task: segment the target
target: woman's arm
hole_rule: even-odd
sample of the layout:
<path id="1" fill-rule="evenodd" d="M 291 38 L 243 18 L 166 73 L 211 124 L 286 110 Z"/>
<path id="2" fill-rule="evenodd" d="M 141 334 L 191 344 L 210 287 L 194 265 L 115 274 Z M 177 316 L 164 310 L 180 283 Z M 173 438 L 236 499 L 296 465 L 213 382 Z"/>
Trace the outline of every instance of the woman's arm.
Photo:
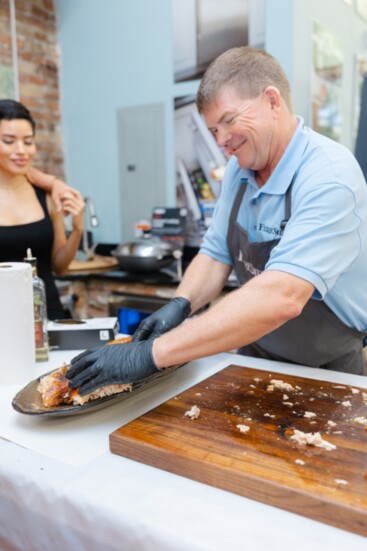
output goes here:
<path id="1" fill-rule="evenodd" d="M 63 194 L 63 208 L 64 214 L 70 214 L 72 218 L 72 230 L 68 238 L 66 237 L 62 212 L 53 211 L 53 207 L 48 195 L 48 206 L 53 224 L 54 232 L 54 239 L 52 251 L 52 269 L 57 275 L 61 275 L 68 267 L 77 252 L 84 227 L 84 215 L 85 203 L 80 193 L 76 189 L 69 188 L 67 192 Z"/>

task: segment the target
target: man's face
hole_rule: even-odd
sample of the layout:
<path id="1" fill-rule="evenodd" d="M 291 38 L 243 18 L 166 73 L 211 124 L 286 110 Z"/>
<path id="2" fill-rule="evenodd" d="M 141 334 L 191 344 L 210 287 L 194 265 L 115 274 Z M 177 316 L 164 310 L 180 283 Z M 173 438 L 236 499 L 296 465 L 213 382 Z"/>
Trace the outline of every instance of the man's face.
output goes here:
<path id="1" fill-rule="evenodd" d="M 265 92 L 255 99 L 241 99 L 233 88 L 229 87 L 222 90 L 214 101 L 203 113 L 208 127 L 216 140 L 219 146 L 223 147 L 227 154 L 236 156 L 241 168 L 250 169 L 256 171 L 261 171 L 271 165 L 272 159 L 272 151 L 276 150 L 275 138 L 277 117 L 271 99 Z"/>

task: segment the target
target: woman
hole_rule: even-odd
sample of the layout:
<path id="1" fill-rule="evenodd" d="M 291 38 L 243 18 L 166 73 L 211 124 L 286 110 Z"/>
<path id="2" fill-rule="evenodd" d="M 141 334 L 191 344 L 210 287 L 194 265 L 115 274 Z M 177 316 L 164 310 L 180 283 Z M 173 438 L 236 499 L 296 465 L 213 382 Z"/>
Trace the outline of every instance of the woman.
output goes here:
<path id="1" fill-rule="evenodd" d="M 84 225 L 84 202 L 79 192 L 68 187 L 62 198 L 62 211 L 55 209 L 50 194 L 39 188 L 34 188 L 27 175 L 32 173 L 31 165 L 36 152 L 35 137 L 35 123 L 28 109 L 20 103 L 10 99 L 0 100 L 0 262 L 13 261 L 22 261 L 28 248 L 32 249 L 33 256 L 37 257 L 38 275 L 46 283 L 47 309 L 49 320 L 65 317 L 52 273 L 62 274 L 73 259 L 78 248 Z M 72 216 L 72 231 L 67 239 L 65 232 L 63 216 L 66 212 Z"/>

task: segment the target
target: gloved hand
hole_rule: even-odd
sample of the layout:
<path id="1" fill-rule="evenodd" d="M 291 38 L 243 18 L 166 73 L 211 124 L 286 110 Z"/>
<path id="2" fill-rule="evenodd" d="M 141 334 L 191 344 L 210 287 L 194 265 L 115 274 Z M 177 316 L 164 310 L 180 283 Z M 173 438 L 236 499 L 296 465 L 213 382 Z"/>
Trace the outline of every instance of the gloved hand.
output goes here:
<path id="1" fill-rule="evenodd" d="M 71 360 L 71 366 L 66 373 L 69 383 L 70 388 L 79 388 L 79 392 L 82 396 L 102 386 L 110 384 L 126 384 L 142 380 L 159 371 L 154 362 L 152 351 L 153 340 L 135 343 L 117 344 L 99 347 L 85 351 Z"/>
<path id="2" fill-rule="evenodd" d="M 175 297 L 167 304 L 142 321 L 139 325 L 132 338 L 133 342 L 142 341 L 155 338 L 174 328 L 184 321 L 190 314 L 191 310 L 191 304 L 185 297 Z"/>

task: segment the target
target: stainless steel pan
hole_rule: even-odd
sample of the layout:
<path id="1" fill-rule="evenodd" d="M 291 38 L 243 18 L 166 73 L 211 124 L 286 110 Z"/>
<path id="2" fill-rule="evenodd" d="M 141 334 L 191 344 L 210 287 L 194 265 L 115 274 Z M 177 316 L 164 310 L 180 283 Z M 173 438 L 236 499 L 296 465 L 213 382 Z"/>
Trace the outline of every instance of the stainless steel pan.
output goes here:
<path id="1" fill-rule="evenodd" d="M 181 250 L 175 250 L 171 243 L 163 240 L 148 233 L 137 239 L 137 240 L 120 245 L 110 253 L 118 260 L 121 270 L 143 272 L 159 270 L 170 265 L 177 259 L 181 257 Z"/>

